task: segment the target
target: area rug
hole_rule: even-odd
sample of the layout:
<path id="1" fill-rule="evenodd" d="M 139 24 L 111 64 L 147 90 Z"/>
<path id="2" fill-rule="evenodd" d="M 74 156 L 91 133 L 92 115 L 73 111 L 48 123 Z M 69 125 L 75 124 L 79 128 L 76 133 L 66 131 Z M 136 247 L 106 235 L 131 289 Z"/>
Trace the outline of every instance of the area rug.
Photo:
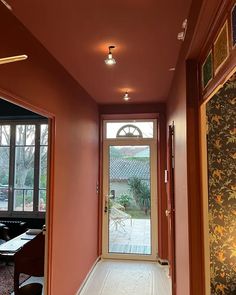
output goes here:
<path id="1" fill-rule="evenodd" d="M 14 267 L 13 263 L 11 263 L 8 265 L 7 265 L 4 263 L 0 263 L 0 294 L 3 295 L 10 295 L 14 290 L 14 278 L 13 280 L 14 274 Z M 21 284 L 26 280 L 30 277 L 29 276 L 24 274 L 21 274 L 20 277 L 20 284 Z"/>

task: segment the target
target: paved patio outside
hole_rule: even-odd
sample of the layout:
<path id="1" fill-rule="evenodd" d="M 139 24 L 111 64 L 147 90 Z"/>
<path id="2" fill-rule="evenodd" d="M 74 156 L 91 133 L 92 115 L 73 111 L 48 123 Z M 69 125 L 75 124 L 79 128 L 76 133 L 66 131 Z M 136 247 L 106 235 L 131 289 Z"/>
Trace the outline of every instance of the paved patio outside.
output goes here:
<path id="1" fill-rule="evenodd" d="M 147 255 L 151 255 L 151 244 L 150 223 L 150 219 L 133 219 L 131 220 L 127 220 L 123 221 L 117 225 L 114 220 L 110 222 L 109 245 L 109 252 L 112 253 L 140 254 Z"/>

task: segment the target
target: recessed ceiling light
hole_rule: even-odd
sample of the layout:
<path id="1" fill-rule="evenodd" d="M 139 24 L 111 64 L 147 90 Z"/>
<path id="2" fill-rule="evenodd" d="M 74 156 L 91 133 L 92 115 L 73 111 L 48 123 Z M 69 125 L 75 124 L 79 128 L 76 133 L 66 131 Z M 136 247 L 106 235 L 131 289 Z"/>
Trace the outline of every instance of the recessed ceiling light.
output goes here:
<path id="1" fill-rule="evenodd" d="M 116 46 L 109 46 L 108 49 L 109 49 L 108 56 L 105 60 L 105 63 L 108 65 L 112 65 L 116 64 L 116 62 L 112 55 L 112 49 L 116 48 L 114 47 Z"/>
<path id="2" fill-rule="evenodd" d="M 126 91 L 124 97 L 122 98 L 126 101 L 130 100 L 130 98 L 128 92 L 129 91 Z"/>
<path id="3" fill-rule="evenodd" d="M 1 0 L 2 3 L 10 10 L 12 10 L 12 8 L 5 0 Z"/>

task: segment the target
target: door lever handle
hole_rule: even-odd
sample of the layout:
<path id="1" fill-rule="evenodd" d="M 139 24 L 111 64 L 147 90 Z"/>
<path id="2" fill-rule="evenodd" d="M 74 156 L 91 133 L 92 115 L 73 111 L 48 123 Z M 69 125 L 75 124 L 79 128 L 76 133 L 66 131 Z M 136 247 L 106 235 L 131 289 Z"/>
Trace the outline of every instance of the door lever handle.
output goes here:
<path id="1" fill-rule="evenodd" d="M 108 202 L 109 201 L 105 200 L 104 212 L 107 213 L 108 211 Z"/>

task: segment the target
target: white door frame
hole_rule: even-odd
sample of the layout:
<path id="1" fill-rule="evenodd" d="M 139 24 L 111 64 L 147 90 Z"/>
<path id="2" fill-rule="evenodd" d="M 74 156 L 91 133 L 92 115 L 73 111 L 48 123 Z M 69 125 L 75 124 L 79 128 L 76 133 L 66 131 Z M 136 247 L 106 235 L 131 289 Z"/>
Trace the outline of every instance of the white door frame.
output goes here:
<path id="1" fill-rule="evenodd" d="M 158 249 L 157 236 L 158 223 L 157 214 L 158 211 L 157 206 L 158 202 L 157 195 L 157 143 L 156 138 L 150 139 L 144 139 L 104 139 L 103 144 L 103 190 L 102 197 L 103 195 L 102 206 L 102 258 L 120 259 L 139 260 L 146 260 L 157 261 L 157 247 Z M 151 251 L 151 255 L 133 254 L 129 254 L 109 253 L 108 248 L 109 242 L 108 238 L 109 222 L 109 214 L 105 212 L 106 202 L 109 191 L 109 151 L 109 146 L 131 146 L 134 145 L 134 146 L 141 145 L 145 145 L 150 147 L 150 159 L 151 181 Z"/>

